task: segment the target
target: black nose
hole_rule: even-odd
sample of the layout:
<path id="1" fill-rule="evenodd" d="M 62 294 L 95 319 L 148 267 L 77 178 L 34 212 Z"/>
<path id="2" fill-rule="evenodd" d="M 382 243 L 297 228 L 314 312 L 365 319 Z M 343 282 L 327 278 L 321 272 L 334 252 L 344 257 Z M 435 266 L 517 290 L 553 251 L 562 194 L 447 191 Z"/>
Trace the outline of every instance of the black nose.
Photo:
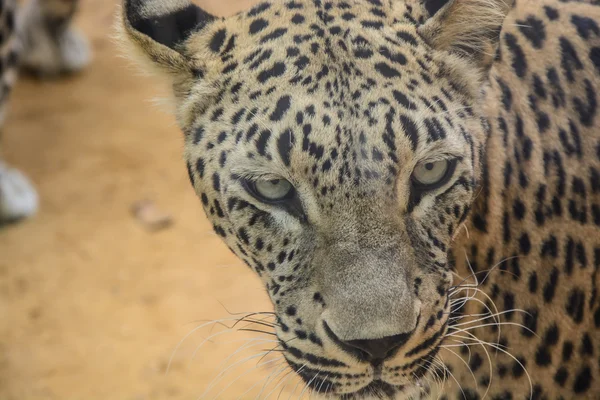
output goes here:
<path id="1" fill-rule="evenodd" d="M 346 344 L 366 353 L 371 360 L 384 360 L 393 355 L 394 351 L 399 348 L 408 341 L 412 333 L 412 332 L 390 336 L 379 339 L 356 340 L 346 341 Z"/>
<path id="2" fill-rule="evenodd" d="M 343 349 L 359 357 L 359 359 L 373 363 L 378 363 L 394 355 L 396 350 L 405 344 L 410 338 L 415 330 L 409 332 L 386 337 L 378 339 L 364 339 L 344 341 L 340 340 L 326 323 L 324 323 L 325 330 L 329 337 Z"/>

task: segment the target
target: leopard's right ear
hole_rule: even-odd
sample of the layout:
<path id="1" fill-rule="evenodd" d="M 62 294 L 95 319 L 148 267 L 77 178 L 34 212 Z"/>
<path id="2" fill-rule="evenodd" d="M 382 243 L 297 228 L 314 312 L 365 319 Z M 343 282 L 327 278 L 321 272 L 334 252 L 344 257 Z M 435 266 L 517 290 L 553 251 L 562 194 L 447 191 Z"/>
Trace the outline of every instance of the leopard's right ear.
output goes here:
<path id="1" fill-rule="evenodd" d="M 192 61 L 186 50 L 185 43 L 188 38 L 194 34 L 202 32 L 206 27 L 218 19 L 187 0 L 123 0 L 118 23 L 121 40 L 130 45 L 128 51 L 134 51 L 163 71 L 176 74 L 197 75 L 203 73 Z"/>
<path id="2" fill-rule="evenodd" d="M 499 44 L 501 28 L 514 0 L 451 0 L 446 3 L 430 0 L 429 2 L 434 15 L 422 25 L 418 27 L 418 31 L 423 39 L 434 49 L 446 51 L 459 56 L 476 68 L 480 73 L 477 79 L 482 79 L 493 63 L 497 48 Z M 440 10 L 436 10 L 437 6 L 442 6 Z"/>

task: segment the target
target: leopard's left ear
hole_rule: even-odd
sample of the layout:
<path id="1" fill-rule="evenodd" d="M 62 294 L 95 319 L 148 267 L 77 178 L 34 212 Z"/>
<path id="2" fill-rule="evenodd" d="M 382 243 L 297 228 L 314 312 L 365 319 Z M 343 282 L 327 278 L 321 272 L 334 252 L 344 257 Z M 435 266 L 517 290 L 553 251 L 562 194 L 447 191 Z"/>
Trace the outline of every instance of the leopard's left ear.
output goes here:
<path id="1" fill-rule="evenodd" d="M 425 0 L 431 5 L 434 15 L 418 28 L 420 35 L 434 48 L 438 50 L 444 50 L 458 55 L 466 59 L 475 66 L 484 71 L 490 67 L 495 55 L 499 41 L 500 30 L 514 0 L 450 0 L 437 11 L 437 7 L 442 5 L 442 1 Z"/>
<path id="2" fill-rule="evenodd" d="M 208 26 L 218 19 L 187 0 L 123 0 L 119 18 L 120 32 L 121 39 L 133 45 L 133 49 L 153 65 L 166 72 L 178 74 L 197 74 L 198 72 L 186 53 L 184 44 L 189 37 L 204 30 Z"/>

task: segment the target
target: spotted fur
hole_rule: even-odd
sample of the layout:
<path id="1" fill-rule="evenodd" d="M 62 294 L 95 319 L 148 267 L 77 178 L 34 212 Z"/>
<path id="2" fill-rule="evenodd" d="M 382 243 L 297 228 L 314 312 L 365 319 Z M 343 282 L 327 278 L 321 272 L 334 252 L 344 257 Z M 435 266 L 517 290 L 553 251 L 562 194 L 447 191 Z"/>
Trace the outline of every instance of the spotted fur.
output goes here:
<path id="1" fill-rule="evenodd" d="M 335 399 L 402 398 L 435 395 L 457 399 L 594 398 L 597 394 L 600 311 L 597 289 L 600 260 L 600 142 L 597 97 L 600 81 L 600 9 L 591 3 L 548 0 L 512 4 L 499 0 L 409 1 L 359 0 L 291 0 L 263 3 L 228 19 L 217 18 L 186 1 L 125 0 L 120 21 L 126 43 L 173 82 L 178 120 L 184 133 L 188 175 L 217 234 L 262 280 L 277 312 L 276 333 L 288 364 L 317 392 Z M 452 178 L 427 193 L 415 189 L 413 174 L 419 162 L 453 159 Z M 255 179 L 286 179 L 296 188 L 293 197 L 274 204 L 259 200 L 247 186 Z M 369 345 L 374 342 L 391 350 L 380 354 Z"/>

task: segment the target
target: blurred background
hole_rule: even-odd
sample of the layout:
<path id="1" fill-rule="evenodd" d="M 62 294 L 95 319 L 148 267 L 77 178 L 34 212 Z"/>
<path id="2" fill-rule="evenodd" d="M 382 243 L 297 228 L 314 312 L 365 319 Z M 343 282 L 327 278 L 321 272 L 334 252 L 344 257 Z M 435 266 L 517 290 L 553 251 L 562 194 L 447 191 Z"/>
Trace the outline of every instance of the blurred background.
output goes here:
<path id="1" fill-rule="evenodd" d="M 182 138 L 173 118 L 152 100 L 167 93 L 153 79 L 141 76 L 128 60 L 122 59 L 111 38 L 117 0 L 82 0 L 75 24 L 89 37 L 95 57 L 91 66 L 79 75 L 57 81 L 40 81 L 22 76 L 13 95 L 3 136 L 3 151 L 7 162 L 23 170 L 36 183 L 41 199 L 41 212 L 31 220 L 0 228 L 0 399 L 100 399 L 123 400 L 224 398 L 276 398 L 285 386 L 283 398 L 300 397 L 296 382 L 276 351 L 257 358 L 258 352 L 274 348 L 273 336 L 254 332 L 229 332 L 220 324 L 201 326 L 207 321 L 224 318 L 230 326 L 237 313 L 272 310 L 258 278 L 225 247 L 206 221 L 199 201 L 189 183 L 182 157 Z M 132 204 L 147 198 L 173 217 L 173 226 L 157 232 L 149 232 L 131 213 Z M 197 3 L 216 14 L 227 15 L 248 8 L 252 0 L 204 0 Z M 204 394 L 211 381 L 216 385 Z M 210 334 L 222 332 L 206 342 Z"/>

